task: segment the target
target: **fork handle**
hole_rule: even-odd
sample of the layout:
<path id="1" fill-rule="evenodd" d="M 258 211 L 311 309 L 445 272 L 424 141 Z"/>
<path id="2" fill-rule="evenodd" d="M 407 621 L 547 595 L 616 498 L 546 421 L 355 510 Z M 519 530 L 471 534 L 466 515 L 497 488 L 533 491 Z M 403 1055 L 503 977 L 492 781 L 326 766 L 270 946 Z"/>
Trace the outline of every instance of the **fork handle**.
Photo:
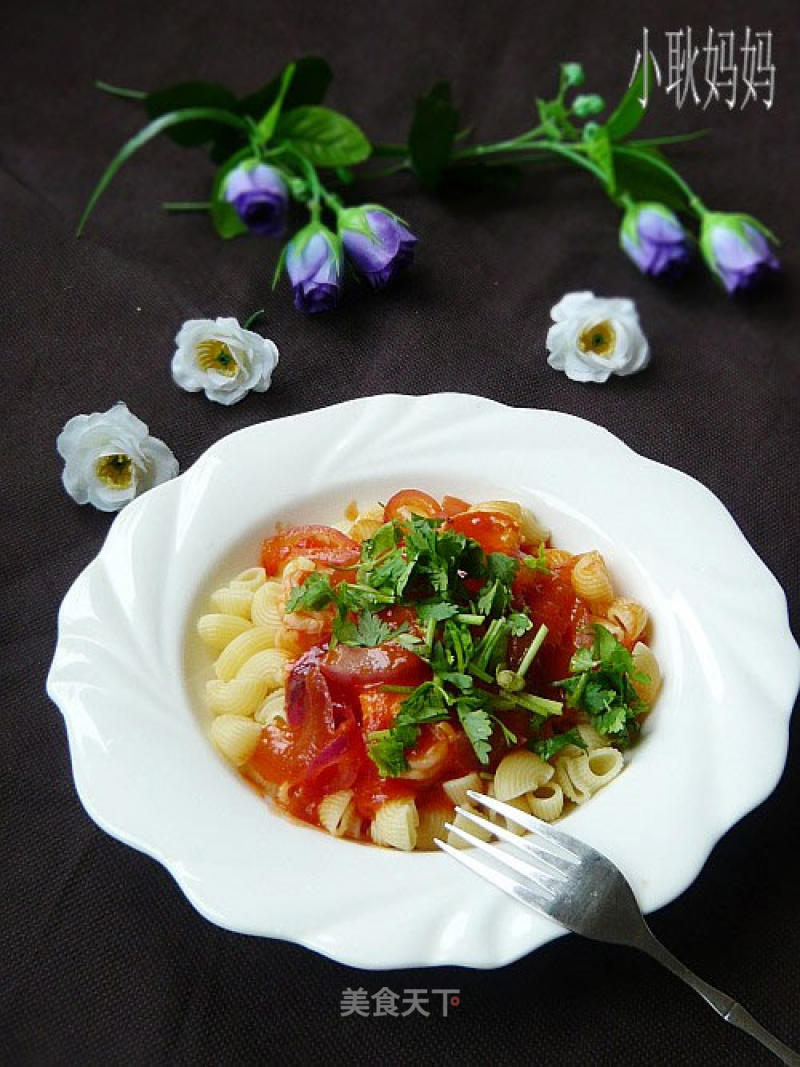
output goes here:
<path id="1" fill-rule="evenodd" d="M 636 946 L 648 954 L 685 982 L 703 997 L 725 1021 L 734 1025 L 757 1040 L 785 1064 L 791 1067 L 800 1067 L 800 1054 L 790 1048 L 762 1026 L 746 1009 L 732 998 L 697 976 L 675 957 L 658 941 L 646 926 L 642 937 L 636 941 Z"/>

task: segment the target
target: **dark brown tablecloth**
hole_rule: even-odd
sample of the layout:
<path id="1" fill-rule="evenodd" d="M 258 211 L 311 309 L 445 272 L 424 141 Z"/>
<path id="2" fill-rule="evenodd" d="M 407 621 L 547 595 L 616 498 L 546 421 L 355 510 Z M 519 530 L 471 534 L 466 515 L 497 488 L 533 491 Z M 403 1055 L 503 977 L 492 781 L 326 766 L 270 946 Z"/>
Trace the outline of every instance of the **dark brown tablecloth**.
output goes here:
<path id="1" fill-rule="evenodd" d="M 389 973 L 356 972 L 290 944 L 235 935 L 203 921 L 159 864 L 109 838 L 91 822 L 75 796 L 62 718 L 43 692 L 60 598 L 103 541 L 110 517 L 73 504 L 62 492 L 54 439 L 68 417 L 124 401 L 173 447 L 184 468 L 220 437 L 242 426 L 364 394 L 453 390 L 580 415 L 610 429 L 640 453 L 695 475 L 720 497 L 798 609 L 798 318 L 797 21 L 793 2 L 689 4 L 548 2 L 284 3 L 58 3 L 28 0 L 7 13 L 3 33 L 3 138 L 0 176 L 3 294 L 3 719 L 0 749 L 0 1061 L 11 1064 L 324 1063 L 767 1064 L 771 1059 L 671 976 L 636 953 L 565 937 L 495 974 L 452 968 Z M 697 266 L 684 283 L 669 289 L 643 279 L 617 249 L 617 212 L 582 174 L 533 173 L 514 192 L 464 192 L 445 200 L 422 194 L 410 175 L 360 187 L 355 195 L 384 200 L 420 235 L 418 263 L 384 295 L 350 293 L 336 314 L 306 319 L 292 308 L 286 283 L 269 293 L 276 245 L 264 239 L 220 243 L 203 216 L 169 217 L 159 210 L 161 200 L 205 198 L 210 173 L 202 155 L 155 142 L 122 169 L 79 242 L 72 235 L 80 209 L 110 156 L 142 120 L 136 105 L 96 93 L 94 78 L 147 89 L 190 78 L 218 79 L 243 93 L 265 82 L 290 56 L 324 53 L 337 73 L 329 98 L 378 138 L 403 139 L 413 98 L 444 76 L 481 140 L 515 133 L 529 120 L 533 95 L 549 92 L 559 60 L 583 60 L 591 89 L 613 98 L 626 85 L 645 25 L 664 56 L 664 32 L 690 26 L 703 40 L 707 30 L 772 30 L 777 77 L 775 107 L 676 106 L 660 91 L 646 129 L 660 133 L 709 126 L 714 137 L 672 153 L 708 204 L 753 212 L 783 237 L 784 280 L 758 300 L 731 302 Z M 693 887 L 651 919 L 656 935 L 699 973 L 741 1000 L 769 1027 L 800 1047 L 798 883 L 786 868 L 798 845 L 797 723 L 787 769 L 775 795 L 722 838 Z M 247 315 L 260 306 L 282 356 L 272 389 L 228 409 L 176 390 L 168 373 L 174 334 L 189 316 Z M 583 289 L 635 298 L 654 353 L 646 373 L 602 386 L 576 385 L 546 366 L 544 344 L 551 305 L 566 291 Z M 461 1002 L 447 1015 L 341 1018 L 344 989 L 458 988 Z"/>

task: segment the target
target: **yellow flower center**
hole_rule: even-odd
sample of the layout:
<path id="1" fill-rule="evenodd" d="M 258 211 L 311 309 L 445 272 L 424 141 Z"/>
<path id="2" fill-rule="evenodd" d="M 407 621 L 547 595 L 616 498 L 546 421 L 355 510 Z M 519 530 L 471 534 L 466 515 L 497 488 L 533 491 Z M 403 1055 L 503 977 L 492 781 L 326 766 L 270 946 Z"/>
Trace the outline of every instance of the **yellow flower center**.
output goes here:
<path id="1" fill-rule="evenodd" d="M 196 350 L 196 363 L 204 371 L 214 370 L 227 377 L 234 377 L 238 370 L 238 364 L 226 343 L 215 339 L 209 339 L 198 344 Z"/>
<path id="2" fill-rule="evenodd" d="M 132 466 L 130 457 L 126 454 L 112 454 L 101 457 L 96 464 L 96 475 L 106 486 L 117 489 L 129 489 L 132 482 Z"/>
<path id="3" fill-rule="evenodd" d="M 578 344 L 582 352 L 591 352 L 604 358 L 610 358 L 614 351 L 616 340 L 615 332 L 609 320 L 605 320 L 587 327 L 578 337 Z"/>

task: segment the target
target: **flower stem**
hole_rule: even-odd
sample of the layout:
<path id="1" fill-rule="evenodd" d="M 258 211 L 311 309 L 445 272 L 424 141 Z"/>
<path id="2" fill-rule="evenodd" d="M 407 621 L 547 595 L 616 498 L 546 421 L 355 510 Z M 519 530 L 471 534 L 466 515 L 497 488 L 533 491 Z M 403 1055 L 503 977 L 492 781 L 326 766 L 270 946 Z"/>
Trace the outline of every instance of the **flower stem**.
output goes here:
<path id="1" fill-rule="evenodd" d="M 250 315 L 245 321 L 242 328 L 246 330 L 250 328 L 255 322 L 265 314 L 265 309 L 262 308 L 257 310 Z"/>
<path id="2" fill-rule="evenodd" d="M 163 202 L 161 206 L 163 210 L 171 213 L 192 212 L 208 211 L 212 206 L 210 202 Z"/>
<path id="3" fill-rule="evenodd" d="M 614 153 L 636 159 L 658 170 L 671 179 L 686 196 L 689 208 L 700 218 L 707 212 L 705 206 L 692 189 L 669 164 L 648 152 L 633 147 L 615 146 Z"/>
<path id="4" fill-rule="evenodd" d="M 99 90 L 118 97 L 141 100 L 146 98 L 149 94 L 144 91 L 116 86 L 100 80 L 95 80 L 95 87 Z"/>

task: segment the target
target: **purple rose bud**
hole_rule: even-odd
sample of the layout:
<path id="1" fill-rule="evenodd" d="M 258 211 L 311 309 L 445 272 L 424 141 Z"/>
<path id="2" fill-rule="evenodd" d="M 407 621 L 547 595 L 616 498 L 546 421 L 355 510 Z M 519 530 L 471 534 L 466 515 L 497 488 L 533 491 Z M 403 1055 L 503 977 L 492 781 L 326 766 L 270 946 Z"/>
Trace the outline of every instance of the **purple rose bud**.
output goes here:
<path id="1" fill-rule="evenodd" d="M 346 254 L 358 271 L 362 273 L 372 288 L 379 289 L 388 284 L 396 274 L 412 262 L 417 239 L 400 221 L 394 214 L 376 204 L 343 210 L 339 215 L 338 226 Z"/>
<path id="2" fill-rule="evenodd" d="M 780 264 L 770 247 L 768 239 L 775 240 L 774 236 L 757 220 L 747 215 L 740 214 L 709 212 L 703 216 L 701 226 L 700 245 L 703 256 L 710 269 L 721 281 L 729 294 L 748 290 L 759 284 L 769 275 L 779 270 Z"/>
<path id="3" fill-rule="evenodd" d="M 342 286 L 342 252 L 340 239 L 321 223 L 312 222 L 294 236 L 287 246 L 285 264 L 293 289 L 295 307 L 307 313 L 317 313 L 332 309 L 339 303 Z"/>
<path id="4" fill-rule="evenodd" d="M 253 232 L 267 236 L 280 236 L 285 230 L 288 205 L 288 190 L 281 173 L 275 168 L 262 163 L 254 164 L 250 161 L 240 164 L 228 173 L 224 183 L 224 199 L 232 204 L 242 222 Z"/>
<path id="5" fill-rule="evenodd" d="M 651 277 L 677 278 L 684 273 L 690 259 L 690 250 L 688 237 L 679 220 L 673 212 L 660 203 L 629 203 L 622 221 L 620 232 L 620 241 L 622 248 L 644 274 Z"/>

